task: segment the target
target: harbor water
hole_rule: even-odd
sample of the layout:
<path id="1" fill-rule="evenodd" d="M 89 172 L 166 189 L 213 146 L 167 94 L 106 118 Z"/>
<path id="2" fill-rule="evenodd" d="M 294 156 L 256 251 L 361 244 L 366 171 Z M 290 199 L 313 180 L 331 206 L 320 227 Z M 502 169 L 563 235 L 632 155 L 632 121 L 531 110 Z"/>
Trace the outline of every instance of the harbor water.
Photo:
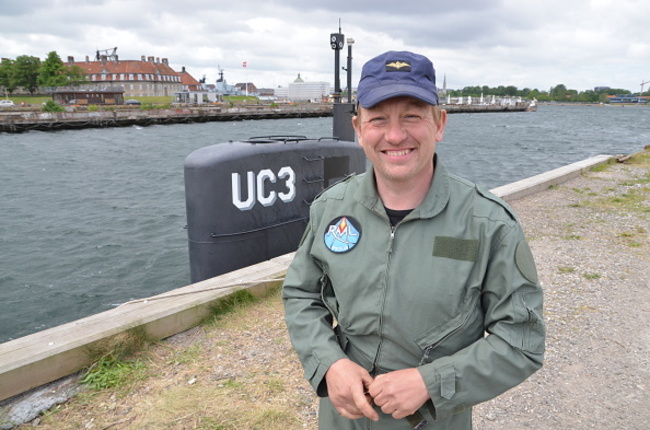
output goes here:
<path id="1" fill-rule="evenodd" d="M 302 135 L 312 138 L 332 136 L 332 118 L 310 118 L 169 125 L 12 134 L 0 134 L 0 343 L 115 307 L 129 300 L 145 297 L 187 285 L 189 277 L 183 174 L 184 158 L 198 148 L 227 141 L 266 135 Z M 626 154 L 637 152 L 650 143 L 650 107 L 540 106 L 537 112 L 460 114 L 450 115 L 444 139 L 438 146 L 438 152 L 450 171 L 491 188 L 537 174 L 599 154 Z"/>

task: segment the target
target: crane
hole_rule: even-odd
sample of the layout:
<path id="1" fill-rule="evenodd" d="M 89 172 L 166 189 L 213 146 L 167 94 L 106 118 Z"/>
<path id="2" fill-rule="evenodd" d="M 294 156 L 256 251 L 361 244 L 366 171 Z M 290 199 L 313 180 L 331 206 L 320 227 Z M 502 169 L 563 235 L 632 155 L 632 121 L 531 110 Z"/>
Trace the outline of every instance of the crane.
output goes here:
<path id="1" fill-rule="evenodd" d="M 117 59 L 117 53 L 116 55 L 117 47 L 116 47 L 108 49 L 100 50 L 96 50 L 96 60 L 100 60 L 102 55 L 106 56 L 108 60 L 112 60 L 113 61 Z"/>
<path id="2" fill-rule="evenodd" d="M 640 85 L 641 89 L 640 90 L 640 96 L 643 93 L 644 85 L 648 83 L 650 83 L 650 81 L 642 81 Z"/>

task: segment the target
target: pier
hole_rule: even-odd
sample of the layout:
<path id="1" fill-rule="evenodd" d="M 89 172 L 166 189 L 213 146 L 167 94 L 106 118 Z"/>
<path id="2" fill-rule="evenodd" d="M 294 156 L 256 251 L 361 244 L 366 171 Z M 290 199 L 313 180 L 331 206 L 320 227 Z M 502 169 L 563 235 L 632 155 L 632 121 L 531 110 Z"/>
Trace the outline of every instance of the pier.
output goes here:
<path id="1" fill-rule="evenodd" d="M 328 117 L 333 115 L 333 103 L 311 103 L 310 104 L 282 105 L 245 105 L 228 107 L 220 105 L 202 106 L 181 106 L 164 109 L 154 109 L 99 107 L 97 111 L 89 111 L 86 107 L 75 110 L 71 108 L 65 112 L 43 112 L 27 109 L 16 109 L 0 112 L 0 132 L 19 133 L 31 130 L 48 131 L 71 129 L 136 126 L 147 126 L 159 124 L 175 124 L 217 121 L 235 121 L 265 119 L 300 118 L 309 117 Z M 445 105 L 441 106 L 450 113 L 522 112 L 535 110 L 529 103 L 517 103 L 510 105 L 489 105 L 485 104 Z"/>

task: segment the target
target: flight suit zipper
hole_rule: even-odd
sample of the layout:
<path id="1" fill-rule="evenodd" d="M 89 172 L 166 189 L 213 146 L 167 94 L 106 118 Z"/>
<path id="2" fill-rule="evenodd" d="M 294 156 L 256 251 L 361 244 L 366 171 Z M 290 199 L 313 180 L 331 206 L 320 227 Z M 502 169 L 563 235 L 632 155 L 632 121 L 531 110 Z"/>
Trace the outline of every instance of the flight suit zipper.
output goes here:
<path id="1" fill-rule="evenodd" d="M 391 267 L 392 255 L 396 228 L 399 224 L 395 225 L 391 225 L 389 220 L 385 220 L 389 223 L 390 229 L 390 236 L 386 253 L 388 254 L 384 279 L 383 294 L 380 313 L 379 316 L 379 324 L 378 333 L 379 341 L 373 362 L 372 368 L 370 374 L 374 376 L 378 375 L 377 364 L 382 350 L 383 340 L 383 323 L 387 289 L 390 277 L 389 275 Z"/>

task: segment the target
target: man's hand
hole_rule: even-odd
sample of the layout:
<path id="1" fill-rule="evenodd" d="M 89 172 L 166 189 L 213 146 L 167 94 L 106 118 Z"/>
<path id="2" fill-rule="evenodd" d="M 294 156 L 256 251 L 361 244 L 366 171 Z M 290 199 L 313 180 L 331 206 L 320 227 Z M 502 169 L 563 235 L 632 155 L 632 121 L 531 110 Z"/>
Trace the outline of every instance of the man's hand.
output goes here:
<path id="1" fill-rule="evenodd" d="M 373 381 L 371 375 L 362 367 L 348 359 L 342 359 L 335 362 L 328 370 L 325 376 L 329 397 L 331 402 L 339 413 L 344 417 L 350 419 L 357 419 L 365 416 L 374 421 L 378 421 L 379 417 L 377 413 L 371 405 L 371 400 L 367 395 L 367 389 Z"/>
<path id="2" fill-rule="evenodd" d="M 412 414 L 422 406 L 430 397 L 430 396 L 420 372 L 415 368 L 409 368 L 388 373 L 377 376 L 369 387 L 368 390 L 376 405 L 380 406 L 383 412 L 391 415 L 396 419 L 400 419 Z"/>

